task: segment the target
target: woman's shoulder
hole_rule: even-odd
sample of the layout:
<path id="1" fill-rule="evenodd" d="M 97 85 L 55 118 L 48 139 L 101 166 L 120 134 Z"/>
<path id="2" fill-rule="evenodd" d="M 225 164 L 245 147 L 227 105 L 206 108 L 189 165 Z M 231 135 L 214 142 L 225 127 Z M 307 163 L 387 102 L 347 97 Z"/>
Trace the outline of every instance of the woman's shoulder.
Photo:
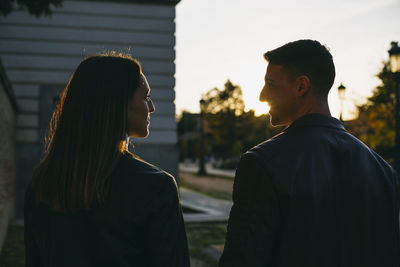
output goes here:
<path id="1" fill-rule="evenodd" d="M 119 180 L 125 184 L 133 184 L 136 186 L 149 186 L 156 187 L 165 186 L 166 184 L 170 184 L 176 188 L 176 183 L 174 177 L 170 174 L 160 168 L 149 163 L 137 156 L 136 155 L 124 154 L 121 158 L 115 169 L 113 173 L 114 179 Z"/>
<path id="2" fill-rule="evenodd" d="M 160 168 L 142 159 L 138 156 L 131 154 L 126 153 L 124 154 L 123 154 L 117 167 L 119 169 L 124 172 L 141 174 L 160 175 L 166 175 L 170 176 L 170 174 L 169 174 Z"/>

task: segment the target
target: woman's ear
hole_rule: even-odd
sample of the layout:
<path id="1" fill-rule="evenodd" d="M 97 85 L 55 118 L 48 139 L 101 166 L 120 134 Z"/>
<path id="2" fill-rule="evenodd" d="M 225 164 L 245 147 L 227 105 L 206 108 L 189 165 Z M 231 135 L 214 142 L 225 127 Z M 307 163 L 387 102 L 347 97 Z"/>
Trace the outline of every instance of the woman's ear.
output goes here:
<path id="1" fill-rule="evenodd" d="M 298 76 L 296 80 L 297 86 L 296 96 L 300 96 L 299 97 L 304 95 L 309 91 L 311 87 L 311 83 L 309 78 L 305 75 Z"/>

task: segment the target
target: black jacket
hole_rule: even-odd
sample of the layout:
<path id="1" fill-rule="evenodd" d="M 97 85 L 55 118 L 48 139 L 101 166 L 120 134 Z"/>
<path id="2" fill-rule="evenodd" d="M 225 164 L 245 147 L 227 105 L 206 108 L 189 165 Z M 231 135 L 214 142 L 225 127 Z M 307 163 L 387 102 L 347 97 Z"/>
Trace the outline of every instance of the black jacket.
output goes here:
<path id="1" fill-rule="evenodd" d="M 73 213 L 57 213 L 52 211 L 44 204 L 35 204 L 30 198 L 26 198 L 25 205 L 25 232 L 26 266 L 31 267 L 84 267 L 94 266 L 131 267 L 135 266 L 142 267 L 186 267 L 190 265 L 185 230 L 176 183 L 173 177 L 157 168 L 143 161 L 124 155 L 118 163 L 111 176 L 111 190 L 108 200 L 99 207 L 90 211 L 84 211 Z"/>
<path id="2" fill-rule="evenodd" d="M 318 114 L 311 114 L 300 118 L 280 134 L 250 150 L 242 156 L 236 174 L 233 193 L 234 204 L 230 213 L 225 248 L 220 261 L 220 267 L 252 266 L 301 267 L 400 267 L 399 201 L 399 180 L 394 171 L 382 158 L 345 130 L 340 122 L 334 118 Z"/>

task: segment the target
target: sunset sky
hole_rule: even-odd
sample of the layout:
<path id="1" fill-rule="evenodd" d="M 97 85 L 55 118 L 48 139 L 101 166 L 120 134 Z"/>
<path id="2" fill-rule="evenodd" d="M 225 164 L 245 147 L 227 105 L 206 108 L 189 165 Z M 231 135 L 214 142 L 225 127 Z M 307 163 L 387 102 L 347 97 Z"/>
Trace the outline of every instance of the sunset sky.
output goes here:
<path id="1" fill-rule="evenodd" d="M 267 64 L 263 57 L 263 53 L 291 41 L 299 39 L 315 39 L 328 46 L 333 56 L 336 67 L 336 78 L 329 97 L 332 116 L 339 117 L 340 106 L 337 94 L 337 88 L 341 82 L 347 87 L 344 119 L 354 117 L 354 103 L 363 103 L 380 81 L 374 76 L 381 70 L 383 61 L 387 59 L 391 41 L 400 41 L 400 0 L 334 0 L 276 1 L 254 0 L 241 1 L 237 0 L 182 0 L 176 8 L 176 113 L 180 114 L 182 110 L 198 112 L 201 95 L 214 87 L 222 88 L 227 79 L 242 87 L 246 109 L 254 109 L 258 115 L 267 111 L 267 104 L 258 102 L 258 96 L 262 86 Z"/>

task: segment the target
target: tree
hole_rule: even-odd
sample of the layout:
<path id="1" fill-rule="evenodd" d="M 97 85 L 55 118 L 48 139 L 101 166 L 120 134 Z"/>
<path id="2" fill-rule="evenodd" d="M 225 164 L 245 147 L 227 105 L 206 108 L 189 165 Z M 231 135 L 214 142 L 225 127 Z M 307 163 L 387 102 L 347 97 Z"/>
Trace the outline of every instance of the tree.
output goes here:
<path id="1" fill-rule="evenodd" d="M 283 130 L 284 127 L 274 127 L 270 125 L 269 120 L 269 114 L 265 114 L 258 116 L 256 116 L 253 110 L 248 111 L 242 114 L 242 120 L 244 124 L 243 126 L 244 130 L 242 138 L 242 153 L 248 150 L 254 146 L 274 136 Z"/>
<path id="2" fill-rule="evenodd" d="M 236 115 L 241 115 L 244 111 L 245 105 L 242 96 L 242 91 L 239 85 L 234 85 L 230 80 L 226 80 L 228 81 L 224 84 L 224 90 L 219 90 L 218 88 L 214 88 L 208 91 L 203 98 L 205 101 L 205 112 L 208 113 L 215 114 L 221 112 L 225 113 L 230 112 Z"/>
<path id="3" fill-rule="evenodd" d="M 222 160 L 222 167 L 229 168 L 236 168 L 241 154 L 261 142 L 277 134 L 282 128 L 272 127 L 269 123 L 269 115 L 256 116 L 253 110 L 245 112 L 245 107 L 240 86 L 234 84 L 228 80 L 225 84 L 223 89 L 214 88 L 208 91 L 203 97 L 205 104 L 205 141 L 203 147 L 201 147 L 200 136 L 200 122 L 201 118 L 200 114 L 196 114 L 184 112 L 178 120 L 178 135 L 181 160 L 188 158 L 196 158 L 200 153 L 201 149 L 205 150 L 207 155 Z"/>
<path id="4" fill-rule="evenodd" d="M 180 161 L 189 158 L 193 160 L 199 156 L 200 154 L 199 140 L 200 138 L 199 120 L 200 118 L 199 114 L 191 113 L 187 111 L 183 111 L 181 115 L 178 119 L 177 127 L 178 139 L 179 153 Z"/>
<path id="5" fill-rule="evenodd" d="M 234 84 L 229 80 L 225 83 L 223 91 L 216 88 L 214 88 L 207 92 L 203 98 L 205 102 L 206 122 L 205 129 L 209 136 L 208 141 L 211 146 L 210 150 L 215 157 L 232 162 L 233 166 L 237 162 L 241 154 L 255 145 L 276 134 L 282 128 L 270 128 L 268 121 L 268 115 L 256 117 L 253 110 L 245 112 L 245 107 L 242 95 L 242 90 L 240 86 Z"/>
<path id="6" fill-rule="evenodd" d="M 34 15 L 38 17 L 44 14 L 45 15 L 50 15 L 51 11 L 50 6 L 52 5 L 55 7 L 61 7 L 62 5 L 63 0 L 1 0 L 0 3 L 0 14 L 4 16 L 8 15 L 12 10 L 16 3 L 20 8 L 27 8 L 29 13 Z"/>
<path id="7" fill-rule="evenodd" d="M 347 126 L 348 130 L 373 149 L 390 163 L 393 163 L 393 160 L 395 152 L 394 148 L 395 126 L 395 86 L 393 77 L 388 62 L 384 62 L 382 70 L 377 76 L 381 81 L 381 84 L 373 90 L 372 96 L 368 98 L 367 103 L 357 106 L 359 115 L 357 119 L 348 123 Z"/>
<path id="8" fill-rule="evenodd" d="M 242 96 L 242 89 L 228 80 L 224 85 L 224 89 L 220 91 L 217 87 L 210 90 L 202 97 L 205 102 L 205 131 L 212 136 L 212 151 L 215 156 L 225 159 L 231 159 L 240 155 L 242 145 L 240 138 L 240 133 L 242 130 L 242 121 L 240 116 L 244 111 L 244 102 Z"/>

